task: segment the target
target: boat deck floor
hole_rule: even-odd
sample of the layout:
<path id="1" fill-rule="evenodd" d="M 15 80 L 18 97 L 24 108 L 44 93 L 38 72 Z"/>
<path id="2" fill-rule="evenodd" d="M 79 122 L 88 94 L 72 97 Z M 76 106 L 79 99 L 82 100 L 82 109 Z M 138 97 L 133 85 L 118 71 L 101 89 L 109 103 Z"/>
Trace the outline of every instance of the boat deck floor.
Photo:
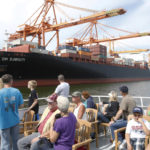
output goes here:
<path id="1" fill-rule="evenodd" d="M 96 148 L 96 142 L 94 139 L 90 144 L 90 150 L 109 150 L 109 147 L 111 144 L 109 140 L 110 140 L 110 135 L 104 136 L 105 135 L 100 135 L 98 140 L 99 142 L 99 146 L 100 147 Z M 20 135 L 20 139 L 21 138 L 24 136 Z M 55 149 L 50 149 L 53 150 Z M 1 147 L 0 149 L 1 150 Z"/>
<path id="2" fill-rule="evenodd" d="M 96 142 L 94 139 L 94 141 L 90 143 L 90 150 L 110 150 L 109 147 L 111 146 L 110 139 L 110 134 L 106 135 L 107 136 L 103 135 L 99 135 L 98 142 L 99 142 L 99 146 L 100 147 L 96 148 Z"/>

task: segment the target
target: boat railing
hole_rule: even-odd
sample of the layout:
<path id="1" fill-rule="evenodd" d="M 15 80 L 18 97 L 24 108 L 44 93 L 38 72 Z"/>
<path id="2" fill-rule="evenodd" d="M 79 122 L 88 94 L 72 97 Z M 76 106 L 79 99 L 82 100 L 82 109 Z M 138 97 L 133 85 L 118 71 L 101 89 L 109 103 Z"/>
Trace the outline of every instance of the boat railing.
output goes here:
<path id="1" fill-rule="evenodd" d="M 132 96 L 136 102 L 137 104 L 137 106 L 142 107 L 144 109 L 146 109 L 150 104 L 150 97 L 135 96 Z M 109 98 L 109 96 L 105 95 L 92 95 L 92 97 L 93 97 L 95 102 L 100 104 L 100 105 L 104 102 L 108 102 Z M 47 97 L 42 97 L 37 99 L 40 101 L 45 100 L 46 100 Z M 122 96 L 118 96 L 118 101 L 120 102 L 122 98 Z M 28 101 L 28 99 L 24 99 L 24 102 Z M 69 96 L 70 101 L 71 100 L 71 96 Z M 23 109 L 25 109 L 24 107 Z"/>
<path id="2" fill-rule="evenodd" d="M 135 96 L 132 96 L 135 101 L 136 101 L 137 105 L 138 106 L 143 108 L 143 109 L 147 108 L 150 104 L 150 101 L 147 100 L 150 100 L 150 97 Z M 102 101 L 103 103 L 103 98 L 108 98 L 109 100 L 109 96 L 103 95 L 92 95 L 93 98 L 98 98 L 98 101 L 100 105 L 101 103 Z M 121 101 L 122 97 L 123 96 L 118 96 L 119 101 Z"/>

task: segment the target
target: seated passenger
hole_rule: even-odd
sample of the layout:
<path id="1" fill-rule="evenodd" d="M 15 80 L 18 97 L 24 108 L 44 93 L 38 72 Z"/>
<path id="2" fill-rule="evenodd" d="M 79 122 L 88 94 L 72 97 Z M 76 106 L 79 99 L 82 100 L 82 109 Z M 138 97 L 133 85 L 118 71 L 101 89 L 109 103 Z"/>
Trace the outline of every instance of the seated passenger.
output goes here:
<path id="1" fill-rule="evenodd" d="M 81 93 L 79 91 L 75 91 L 74 93 L 73 91 L 72 98 L 72 102 L 73 102 L 77 105 L 74 110 L 74 115 L 75 115 L 77 119 L 81 119 L 86 120 L 86 116 L 85 107 L 83 103 L 81 101 Z"/>
<path id="2" fill-rule="evenodd" d="M 57 104 L 58 108 L 60 111 L 59 117 L 57 113 L 57 115 L 53 121 L 52 124 L 50 131 L 50 141 L 54 143 L 54 149 L 57 150 L 72 150 L 72 145 L 74 144 L 75 136 L 75 129 L 77 125 L 77 120 L 73 113 L 68 113 L 69 103 L 69 102 L 68 98 L 61 96 L 60 95 L 57 99 Z"/>
<path id="3" fill-rule="evenodd" d="M 146 150 L 150 150 L 150 144 L 148 144 L 148 147 L 147 145 Z"/>
<path id="4" fill-rule="evenodd" d="M 57 105 L 56 98 L 57 100 L 57 95 L 52 95 L 47 98 L 48 103 L 48 107 L 46 107 L 41 117 L 40 121 L 38 125 L 38 132 L 32 133 L 32 134 L 27 136 L 20 139 L 17 144 L 18 144 L 18 149 L 21 150 L 38 150 L 43 148 L 48 149 L 51 144 L 49 141 L 49 132 L 52 119 L 54 118 L 56 114 L 60 113 L 61 112 L 57 109 Z M 41 141 L 42 139 L 42 143 Z"/>
<path id="5" fill-rule="evenodd" d="M 91 108 L 96 109 L 96 106 L 93 100 L 93 99 L 87 91 L 83 91 L 82 94 L 82 99 L 85 100 L 83 104 L 84 104 L 85 108 Z"/>
<path id="6" fill-rule="evenodd" d="M 120 145 L 119 149 L 122 150 L 124 150 L 126 148 L 129 150 L 145 150 L 145 137 L 146 135 L 150 135 L 150 123 L 146 120 L 143 118 L 142 119 L 143 115 L 143 111 L 142 108 L 138 107 L 135 107 L 133 110 L 133 119 L 128 122 L 126 130 L 126 141 Z"/>
<path id="7" fill-rule="evenodd" d="M 115 140 L 114 131 L 117 129 L 119 129 L 123 127 L 126 127 L 127 123 L 127 121 L 128 115 L 132 114 L 132 111 L 135 106 L 136 106 L 136 102 L 135 101 L 128 93 L 128 88 L 127 86 L 124 86 L 120 87 L 120 92 L 123 97 L 122 96 L 122 100 L 120 104 L 120 107 L 116 115 L 115 116 L 114 118 L 113 116 L 113 120 L 109 122 L 110 127 L 111 131 L 112 138 L 114 142 L 113 143 L 109 148 L 111 149 L 115 147 L 115 142 L 114 138 Z M 121 144 L 123 140 L 123 139 L 122 135 L 119 132 L 118 137 L 118 139 Z M 119 118 L 122 116 L 122 119 Z"/>
<path id="8" fill-rule="evenodd" d="M 108 95 L 109 95 L 109 104 L 105 104 L 104 106 L 104 110 L 103 113 L 99 113 L 98 115 L 98 119 L 100 123 L 105 122 L 103 123 L 108 123 L 111 119 L 114 115 L 115 116 L 119 109 L 119 102 L 117 100 L 117 93 L 115 91 L 111 91 Z"/>
<path id="9" fill-rule="evenodd" d="M 147 109 L 146 114 L 148 116 L 150 116 L 150 104 Z"/>

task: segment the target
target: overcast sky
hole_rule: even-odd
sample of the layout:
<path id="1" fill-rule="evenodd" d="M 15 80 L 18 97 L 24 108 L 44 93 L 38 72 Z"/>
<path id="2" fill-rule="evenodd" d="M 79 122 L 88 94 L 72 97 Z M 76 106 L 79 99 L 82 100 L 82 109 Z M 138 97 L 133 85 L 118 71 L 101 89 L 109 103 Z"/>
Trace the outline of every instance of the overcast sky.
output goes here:
<path id="1" fill-rule="evenodd" d="M 101 11 L 104 10 L 109 10 L 117 8 L 124 8 L 127 12 L 127 13 L 123 15 L 101 20 L 100 22 L 112 26 L 127 30 L 134 32 L 150 32 L 150 16 L 149 18 L 150 10 L 150 0 L 57 0 L 57 1 L 75 6 L 87 8 Z M 1 0 L 0 5 L 0 47 L 1 49 L 4 43 L 3 41 L 5 38 L 4 34 L 6 29 L 9 33 L 14 33 L 18 25 L 20 25 L 24 23 L 32 14 L 44 1 L 45 0 L 5 0 Z M 127 40 L 115 42 L 115 45 L 116 49 L 132 49 L 132 47 L 139 48 L 149 49 L 150 47 L 150 37 L 145 37 L 141 38 L 138 38 Z M 70 29 L 64 29 L 60 34 L 60 38 L 61 42 L 64 42 L 66 38 L 70 38 L 73 34 L 73 31 L 78 31 L 80 27 L 76 28 L 78 27 Z M 68 9 L 65 7 L 61 7 L 69 16 L 73 18 L 77 18 L 81 15 L 82 16 L 90 15 L 89 13 L 79 12 L 71 10 L 73 9 Z M 107 31 L 114 35 L 118 36 L 123 34 L 120 32 L 113 31 L 108 29 Z M 122 43 L 124 42 L 127 44 L 131 45 L 131 47 L 123 46 Z M 101 34 L 100 31 L 99 34 Z M 107 29 L 106 27 L 105 30 Z"/>

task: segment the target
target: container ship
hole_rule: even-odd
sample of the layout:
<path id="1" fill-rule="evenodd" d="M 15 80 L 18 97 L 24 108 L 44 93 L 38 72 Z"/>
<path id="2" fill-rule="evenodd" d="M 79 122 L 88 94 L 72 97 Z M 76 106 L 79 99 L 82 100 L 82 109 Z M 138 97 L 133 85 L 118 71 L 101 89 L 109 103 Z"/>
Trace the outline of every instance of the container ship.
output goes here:
<path id="1" fill-rule="evenodd" d="M 143 64 L 139 63 L 134 63 L 129 60 L 125 62 L 115 61 L 116 57 L 107 58 L 106 47 L 102 45 L 98 45 L 92 46 L 90 50 L 94 50 L 90 52 L 88 48 L 80 48 L 77 50 L 73 47 L 64 45 L 59 47 L 60 51 L 56 56 L 51 52 L 43 49 L 39 49 L 37 43 L 29 43 L 25 41 L 17 40 L 15 43 L 15 47 L 9 48 L 7 50 L 3 49 L 0 52 L 0 76 L 7 73 L 12 74 L 14 78 L 14 82 L 15 86 L 26 86 L 28 80 L 35 79 L 38 81 L 38 86 L 54 85 L 58 84 L 57 81 L 57 76 L 60 74 L 64 74 L 65 78 L 67 79 L 69 83 L 73 84 L 90 83 L 99 83 L 122 82 L 129 81 L 150 80 L 150 72 L 147 66 L 147 63 Z M 36 48 L 30 48 L 34 46 Z"/>
<path id="2" fill-rule="evenodd" d="M 76 19 L 66 22 L 68 21 L 58 23 L 56 15 L 55 8 L 56 1 L 52 0 L 45 0 L 44 4 L 39 8 L 40 12 L 31 22 L 31 20 L 38 11 L 33 15 L 22 25 L 20 25 L 18 30 L 13 34 L 9 35 L 8 41 L 5 45 L 0 51 L 0 76 L 7 73 L 13 75 L 14 79 L 14 86 L 26 86 L 28 81 L 32 79 L 37 80 L 39 86 L 45 86 L 54 85 L 58 84 L 57 77 L 59 74 L 63 74 L 68 82 L 71 84 L 80 84 L 120 82 L 131 81 L 150 80 L 150 73 L 147 62 L 143 61 L 138 62 L 131 59 L 124 59 L 120 58 L 118 54 L 110 51 L 111 55 L 108 56 L 107 47 L 101 44 L 101 42 L 106 42 L 125 39 L 130 38 L 134 38 L 144 36 L 149 36 L 150 33 L 137 33 L 123 36 L 115 38 L 115 37 L 112 38 L 98 39 L 98 32 L 96 38 L 90 36 L 89 40 L 79 39 L 75 38 L 66 40 L 66 44 L 59 44 L 59 30 L 70 27 L 86 23 L 90 23 L 89 27 L 85 29 L 84 35 L 88 35 L 87 31 L 92 34 L 92 28 L 97 26 L 98 20 L 112 17 L 123 14 L 127 11 L 121 8 L 107 11 L 102 11 L 100 12 L 93 10 L 82 8 L 73 7 L 67 4 L 57 3 L 66 7 L 74 8 L 86 11 L 91 11 L 95 13 L 91 15 L 86 17 L 80 17 L 80 19 Z M 53 37 L 57 37 L 57 46 L 56 50 L 52 51 L 48 51 L 46 47 L 51 41 Z M 52 7 L 54 17 L 51 22 L 45 18 Z M 45 34 L 49 32 L 54 32 L 54 34 L 50 40 L 46 40 Z M 36 36 L 38 38 L 38 42 L 33 42 Z M 30 41 L 26 39 L 31 36 Z"/>

